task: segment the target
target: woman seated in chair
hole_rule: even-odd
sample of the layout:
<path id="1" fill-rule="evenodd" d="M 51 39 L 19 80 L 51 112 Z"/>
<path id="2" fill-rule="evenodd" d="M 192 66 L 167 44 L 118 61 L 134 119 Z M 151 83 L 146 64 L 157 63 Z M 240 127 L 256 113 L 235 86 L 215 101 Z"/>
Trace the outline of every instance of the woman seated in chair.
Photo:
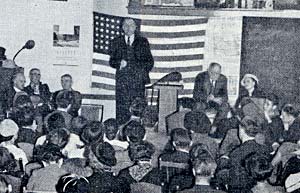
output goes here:
<path id="1" fill-rule="evenodd" d="M 140 183 L 141 182 L 150 184 L 155 185 L 160 185 L 159 171 L 158 168 L 154 168 L 151 162 L 152 158 L 153 153 L 154 154 L 155 150 L 154 145 L 146 141 L 143 141 L 130 145 L 129 150 L 129 155 L 130 159 L 135 163 L 133 165 L 120 171 L 118 178 L 126 183 L 123 183 L 129 185 L 136 183 Z"/>
<path id="2" fill-rule="evenodd" d="M 246 74 L 241 81 L 241 85 L 243 88 L 240 92 L 239 96 L 235 104 L 235 108 L 242 108 L 246 103 L 247 105 L 247 98 L 262 98 L 264 97 L 264 93 L 258 89 L 258 84 L 259 80 L 258 79 L 255 75 L 251 74 Z"/>

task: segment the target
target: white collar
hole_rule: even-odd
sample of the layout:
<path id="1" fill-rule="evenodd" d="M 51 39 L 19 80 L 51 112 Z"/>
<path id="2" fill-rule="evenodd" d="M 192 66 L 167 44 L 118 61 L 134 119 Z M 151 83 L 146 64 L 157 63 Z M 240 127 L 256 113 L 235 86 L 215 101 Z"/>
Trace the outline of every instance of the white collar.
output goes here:
<path id="1" fill-rule="evenodd" d="M 252 96 L 255 89 L 254 86 L 252 89 L 247 92 L 249 92 L 249 96 Z"/>
<path id="2" fill-rule="evenodd" d="M 16 92 L 21 92 L 23 91 L 14 86 L 15 93 Z"/>
<path id="3" fill-rule="evenodd" d="M 134 41 L 135 35 L 134 34 L 130 36 L 125 35 L 125 41 L 127 45 L 127 40 L 129 36 L 130 39 L 130 45 L 132 45 Z"/>
<path id="4" fill-rule="evenodd" d="M 62 108 L 58 107 L 57 110 L 60 111 L 67 112 L 67 109 Z"/>

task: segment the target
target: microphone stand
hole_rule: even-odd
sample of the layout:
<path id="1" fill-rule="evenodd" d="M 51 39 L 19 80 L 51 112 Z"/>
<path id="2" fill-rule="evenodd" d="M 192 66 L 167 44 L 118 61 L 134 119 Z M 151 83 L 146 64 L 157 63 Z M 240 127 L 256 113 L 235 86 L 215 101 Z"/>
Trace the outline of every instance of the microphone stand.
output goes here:
<path id="1" fill-rule="evenodd" d="M 24 46 L 14 55 L 13 60 L 14 62 L 15 60 L 15 59 L 20 52 L 26 48 Z"/>

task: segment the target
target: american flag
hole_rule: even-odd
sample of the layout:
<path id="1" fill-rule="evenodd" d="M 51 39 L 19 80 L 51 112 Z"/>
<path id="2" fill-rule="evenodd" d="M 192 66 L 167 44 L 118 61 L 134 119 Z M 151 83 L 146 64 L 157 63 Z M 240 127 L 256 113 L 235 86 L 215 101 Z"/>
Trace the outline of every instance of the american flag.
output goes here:
<path id="1" fill-rule="evenodd" d="M 138 28 L 142 35 L 147 38 L 150 44 L 152 54 L 154 58 L 154 67 L 150 73 L 151 82 L 153 83 L 169 73 L 176 71 L 181 73 L 183 78 L 184 89 L 179 93 L 179 97 L 192 97 L 194 82 L 196 75 L 203 70 L 204 51 L 206 27 L 208 19 L 203 17 L 181 16 L 165 16 L 143 15 L 138 18 L 134 18 L 137 24 Z M 123 34 L 122 29 L 122 25 L 123 17 L 116 16 L 99 13 L 94 12 L 94 49 L 92 71 L 92 86 L 93 98 L 101 100 L 115 100 L 115 70 L 109 66 L 109 47 L 110 43 L 114 38 Z"/>

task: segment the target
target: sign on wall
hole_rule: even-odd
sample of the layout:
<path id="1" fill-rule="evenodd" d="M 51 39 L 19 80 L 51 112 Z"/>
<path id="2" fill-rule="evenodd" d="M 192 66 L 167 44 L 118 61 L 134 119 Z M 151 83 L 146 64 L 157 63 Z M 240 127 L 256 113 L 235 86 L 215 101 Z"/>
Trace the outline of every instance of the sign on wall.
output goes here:
<path id="1" fill-rule="evenodd" d="M 66 31 L 62 30 L 62 26 L 60 25 L 53 25 L 53 45 L 55 57 L 55 60 L 54 65 L 63 65 L 74 66 L 78 65 L 79 60 L 80 56 L 80 48 L 79 50 L 80 44 L 80 26 L 74 25 L 76 26 L 72 26 L 70 31 Z"/>

